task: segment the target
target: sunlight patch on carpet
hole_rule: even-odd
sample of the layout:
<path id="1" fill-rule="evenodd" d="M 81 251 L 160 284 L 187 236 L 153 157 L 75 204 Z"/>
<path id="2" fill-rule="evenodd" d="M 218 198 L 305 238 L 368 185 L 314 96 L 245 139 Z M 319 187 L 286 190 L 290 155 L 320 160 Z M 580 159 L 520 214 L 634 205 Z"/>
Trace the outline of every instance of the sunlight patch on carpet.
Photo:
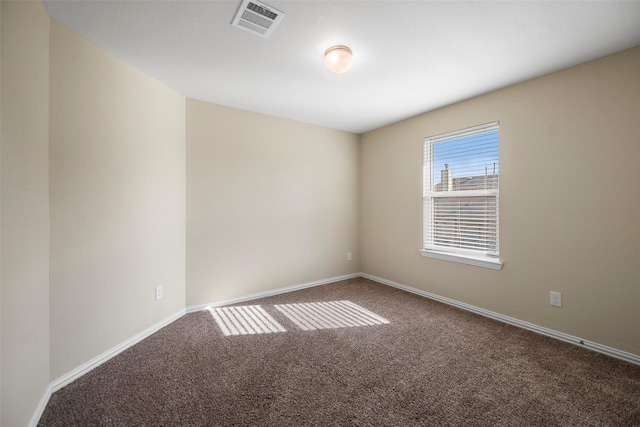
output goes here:
<path id="1" fill-rule="evenodd" d="M 300 328 L 304 330 L 329 329 L 335 328 L 387 324 L 391 322 L 349 301 L 333 301 L 331 302 L 303 303 L 275 305 L 274 307 Z"/>
<path id="2" fill-rule="evenodd" d="M 259 334 L 281 332 L 286 332 L 286 329 L 283 327 L 258 304 L 253 306 L 241 306 L 212 308 L 208 309 L 225 336 L 236 335 Z"/>

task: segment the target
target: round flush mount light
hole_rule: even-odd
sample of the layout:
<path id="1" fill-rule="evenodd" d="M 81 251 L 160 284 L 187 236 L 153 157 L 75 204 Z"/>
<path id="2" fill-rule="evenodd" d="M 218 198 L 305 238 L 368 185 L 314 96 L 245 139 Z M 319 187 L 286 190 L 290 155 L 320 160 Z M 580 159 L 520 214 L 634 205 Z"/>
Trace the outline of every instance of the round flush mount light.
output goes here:
<path id="1" fill-rule="evenodd" d="M 350 48 L 342 45 L 339 45 L 328 48 L 325 52 L 324 65 L 330 71 L 334 73 L 343 73 L 349 70 L 352 65 L 352 52 Z"/>

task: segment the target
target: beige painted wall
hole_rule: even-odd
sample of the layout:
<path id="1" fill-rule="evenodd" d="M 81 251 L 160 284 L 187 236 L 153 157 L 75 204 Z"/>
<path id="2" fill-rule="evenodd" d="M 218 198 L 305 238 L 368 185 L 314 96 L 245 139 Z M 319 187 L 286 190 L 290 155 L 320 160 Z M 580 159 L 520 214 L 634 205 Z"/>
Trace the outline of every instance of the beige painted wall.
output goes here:
<path id="1" fill-rule="evenodd" d="M 0 154 L 1 190 L 0 283 L 1 425 L 26 425 L 50 382 L 189 305 L 197 305 L 361 271 L 640 355 L 639 327 L 640 269 L 635 259 L 640 240 L 640 194 L 632 185 L 640 181 L 640 131 L 635 125 L 640 117 L 640 47 L 416 117 L 362 136 L 185 99 L 48 18 L 40 2 L 0 2 L 0 39 L 2 68 Z M 421 257 L 421 213 L 422 139 L 429 135 L 494 120 L 501 121 L 501 250 L 505 268 L 500 272 Z M 563 291 L 563 309 L 548 307 L 548 290 Z M 164 299 L 154 301 L 154 286 L 164 285 Z"/>
<path id="2" fill-rule="evenodd" d="M 172 91 L 59 24 L 51 21 L 51 114 L 50 129 L 51 157 L 51 378 L 55 379 L 179 311 L 185 307 L 185 98 Z M 164 286 L 164 297 L 157 302 L 153 296 L 156 285 Z"/>
<path id="3" fill-rule="evenodd" d="M 358 231 L 359 137 L 353 134 L 191 100 L 187 100 L 187 306 L 204 304 L 263 291 L 315 281 L 359 271 Z M 346 261 L 346 253 L 353 252 L 353 261 Z"/>
<path id="4" fill-rule="evenodd" d="M 28 424 L 49 382 L 49 213 L 48 198 L 49 192 L 48 163 L 49 18 L 41 2 L 4 2 L 0 2 L 2 42 L 1 107 L 1 207 L 2 234 L 1 241 L 1 314 L 2 318 L 1 393 L 1 426 L 20 426 Z"/>
<path id="5" fill-rule="evenodd" d="M 640 180 L 640 78 L 640 47 L 629 50 L 428 113 L 363 135 L 361 149 L 361 236 L 362 270 L 367 273 L 635 354 L 640 356 L 640 285 L 640 265 L 637 258 L 640 245 L 640 193 L 636 187 Z M 497 271 L 422 257 L 418 252 L 421 246 L 422 142 L 424 137 L 487 122 L 500 120 L 501 185 L 500 190 L 500 239 L 503 270 Z M 563 292 L 563 308 L 549 307 L 550 290 Z"/>

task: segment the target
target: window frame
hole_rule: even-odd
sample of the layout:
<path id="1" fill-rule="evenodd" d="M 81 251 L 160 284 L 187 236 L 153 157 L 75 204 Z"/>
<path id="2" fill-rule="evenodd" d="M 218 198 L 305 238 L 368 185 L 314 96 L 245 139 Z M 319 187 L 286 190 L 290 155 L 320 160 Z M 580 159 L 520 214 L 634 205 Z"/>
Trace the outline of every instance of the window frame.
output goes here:
<path id="1" fill-rule="evenodd" d="M 499 257 L 499 188 L 500 174 L 498 171 L 498 189 L 489 189 L 454 191 L 434 191 L 433 173 L 434 167 L 433 145 L 436 143 L 494 130 L 498 130 L 498 150 L 500 146 L 499 121 L 492 122 L 453 131 L 424 138 L 423 143 L 423 234 L 421 254 L 426 257 L 450 261 L 499 270 L 504 266 Z M 496 248 L 495 255 L 483 251 L 445 246 L 431 245 L 427 244 L 429 230 L 434 231 L 433 218 L 434 200 L 440 198 L 459 198 L 462 197 L 495 197 L 496 211 L 496 238 L 495 242 Z M 498 151 L 498 165 L 500 164 L 500 156 Z M 431 234 L 430 239 L 435 239 Z"/>

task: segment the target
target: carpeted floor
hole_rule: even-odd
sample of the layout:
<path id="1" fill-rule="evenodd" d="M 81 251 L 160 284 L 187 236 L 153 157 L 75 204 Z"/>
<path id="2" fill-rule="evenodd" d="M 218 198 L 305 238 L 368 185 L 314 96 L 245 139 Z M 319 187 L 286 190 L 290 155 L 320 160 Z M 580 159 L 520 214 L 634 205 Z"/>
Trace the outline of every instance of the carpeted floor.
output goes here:
<path id="1" fill-rule="evenodd" d="M 253 301 L 246 305 L 257 305 L 285 331 L 263 333 L 247 334 L 252 318 L 236 323 L 238 335 L 226 335 L 214 312 L 204 311 L 188 314 L 53 394 L 38 425 L 43 426 L 385 426 L 640 426 L 640 367 L 364 279 L 358 278 Z M 348 318 L 347 314 L 326 312 L 327 305 L 319 306 L 305 331 L 303 320 L 292 321 L 292 309 L 277 309 L 276 305 L 347 300 L 385 321 L 359 326 L 346 324 L 334 329 L 331 319 L 316 319 L 324 315 Z M 233 324 L 228 323 L 227 332 L 232 333 Z M 217 317 L 231 315 L 221 311 Z"/>

